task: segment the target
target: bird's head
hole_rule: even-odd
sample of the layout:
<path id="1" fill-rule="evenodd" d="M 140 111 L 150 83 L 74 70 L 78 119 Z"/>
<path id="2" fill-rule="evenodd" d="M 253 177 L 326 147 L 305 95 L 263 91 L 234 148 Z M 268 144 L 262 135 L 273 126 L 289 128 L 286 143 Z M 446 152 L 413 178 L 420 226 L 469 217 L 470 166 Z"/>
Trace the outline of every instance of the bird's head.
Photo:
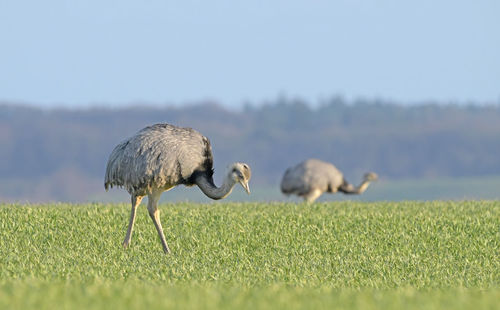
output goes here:
<path id="1" fill-rule="evenodd" d="M 377 174 L 373 172 L 369 172 L 364 175 L 364 180 L 367 181 L 374 181 L 378 179 L 378 175 Z"/>
<path id="2" fill-rule="evenodd" d="M 235 163 L 230 166 L 229 174 L 232 180 L 233 180 L 238 183 L 240 183 L 247 193 L 250 194 L 250 191 L 248 183 L 251 177 L 251 172 L 250 168 L 247 164 L 237 162 L 239 163 Z"/>

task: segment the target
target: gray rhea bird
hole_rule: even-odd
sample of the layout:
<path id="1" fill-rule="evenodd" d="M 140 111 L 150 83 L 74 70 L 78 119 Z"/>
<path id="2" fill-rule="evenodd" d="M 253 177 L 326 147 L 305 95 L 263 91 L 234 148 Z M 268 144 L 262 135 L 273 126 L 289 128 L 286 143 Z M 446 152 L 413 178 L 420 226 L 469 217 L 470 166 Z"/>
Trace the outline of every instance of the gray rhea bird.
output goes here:
<path id="1" fill-rule="evenodd" d="M 281 192 L 287 195 L 294 194 L 303 198 L 306 202 L 311 203 L 324 193 L 335 193 L 338 191 L 348 194 L 360 194 L 364 192 L 371 182 L 378 179 L 377 174 L 370 172 L 365 174 L 363 182 L 357 187 L 350 184 L 345 180 L 342 173 L 333 164 L 316 159 L 308 159 L 286 170 L 281 182 Z"/>
<path id="2" fill-rule="evenodd" d="M 220 188 L 215 185 L 213 179 L 213 158 L 209 139 L 192 128 L 184 128 L 166 124 L 155 124 L 141 130 L 133 136 L 123 141 L 115 147 L 109 157 L 106 170 L 104 185 L 106 190 L 114 186 L 123 187 L 130 193 L 132 206 L 129 223 L 123 246 L 127 247 L 130 243 L 137 208 L 144 197 L 148 196 L 148 207 L 149 214 L 157 230 L 165 253 L 169 253 L 170 251 L 165 238 L 160 220 L 160 214 L 157 206 L 161 194 L 180 184 L 188 186 L 197 185 L 205 195 L 213 199 L 223 199 L 229 195 L 237 182 L 250 194 L 248 183 L 251 176 L 251 170 L 247 164 L 238 162 L 231 165 Z"/>

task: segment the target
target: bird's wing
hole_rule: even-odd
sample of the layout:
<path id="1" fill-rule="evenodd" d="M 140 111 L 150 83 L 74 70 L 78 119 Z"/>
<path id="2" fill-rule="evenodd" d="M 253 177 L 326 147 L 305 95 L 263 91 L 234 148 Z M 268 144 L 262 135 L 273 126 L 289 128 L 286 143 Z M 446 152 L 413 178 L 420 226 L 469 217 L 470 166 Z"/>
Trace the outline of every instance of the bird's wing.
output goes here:
<path id="1" fill-rule="evenodd" d="M 208 139 L 195 130 L 188 128 L 181 128 L 169 125 L 165 127 L 160 126 L 154 130 L 148 131 L 141 140 L 143 145 L 146 146 L 140 156 L 136 157 L 136 165 L 143 165 L 142 173 L 147 176 L 156 177 L 155 182 L 174 184 L 183 184 L 188 183 L 191 176 L 196 170 L 212 169 L 212 157 L 210 145 Z"/>

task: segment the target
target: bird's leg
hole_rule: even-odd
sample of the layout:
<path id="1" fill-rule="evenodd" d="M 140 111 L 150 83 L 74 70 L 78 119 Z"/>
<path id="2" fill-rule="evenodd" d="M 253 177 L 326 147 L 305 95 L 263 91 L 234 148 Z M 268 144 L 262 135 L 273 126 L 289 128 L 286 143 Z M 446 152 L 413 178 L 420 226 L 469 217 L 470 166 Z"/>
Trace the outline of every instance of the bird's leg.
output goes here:
<path id="1" fill-rule="evenodd" d="M 308 203 L 313 203 L 320 195 L 321 197 L 322 191 L 318 189 L 315 189 L 313 190 L 304 196 L 304 200 Z"/>
<path id="2" fill-rule="evenodd" d="M 131 197 L 131 206 L 132 204 L 128 229 L 123 243 L 123 247 L 126 248 L 130 243 L 132 233 L 135 220 L 136 212 L 137 207 L 139 206 L 143 198 L 143 196 L 139 196 L 133 195 Z"/>
<path id="3" fill-rule="evenodd" d="M 170 254 L 170 250 L 166 241 L 162 227 L 160 219 L 160 213 L 157 206 L 161 193 L 162 192 L 154 192 L 148 196 L 148 208 L 149 214 L 156 228 L 161 241 L 163 249 L 166 254 Z"/>

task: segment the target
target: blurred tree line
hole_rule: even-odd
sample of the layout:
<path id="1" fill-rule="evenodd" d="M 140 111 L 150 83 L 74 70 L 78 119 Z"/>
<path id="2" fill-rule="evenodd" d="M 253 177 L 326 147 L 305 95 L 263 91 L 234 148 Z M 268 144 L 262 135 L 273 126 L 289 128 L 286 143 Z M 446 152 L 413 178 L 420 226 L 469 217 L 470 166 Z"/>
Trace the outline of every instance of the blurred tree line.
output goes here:
<path id="1" fill-rule="evenodd" d="M 27 200 L 44 201 L 48 200 L 85 201 L 95 193 L 103 190 L 103 177 L 108 155 L 116 144 L 145 126 L 160 122 L 195 128 L 211 139 L 214 154 L 216 183 L 220 183 L 221 174 L 229 163 L 236 161 L 246 161 L 253 169 L 252 186 L 278 186 L 284 169 L 307 158 L 313 157 L 332 162 L 355 184 L 365 171 L 375 171 L 383 178 L 390 179 L 500 175 L 500 105 L 465 105 L 429 103 L 406 106 L 378 100 L 362 100 L 348 102 L 340 97 L 334 97 L 313 108 L 304 101 L 283 98 L 257 106 L 248 104 L 239 110 L 227 109 L 214 103 L 203 103 L 180 107 L 131 106 L 126 108 L 44 109 L 28 106 L 0 103 L 0 200 Z"/>

